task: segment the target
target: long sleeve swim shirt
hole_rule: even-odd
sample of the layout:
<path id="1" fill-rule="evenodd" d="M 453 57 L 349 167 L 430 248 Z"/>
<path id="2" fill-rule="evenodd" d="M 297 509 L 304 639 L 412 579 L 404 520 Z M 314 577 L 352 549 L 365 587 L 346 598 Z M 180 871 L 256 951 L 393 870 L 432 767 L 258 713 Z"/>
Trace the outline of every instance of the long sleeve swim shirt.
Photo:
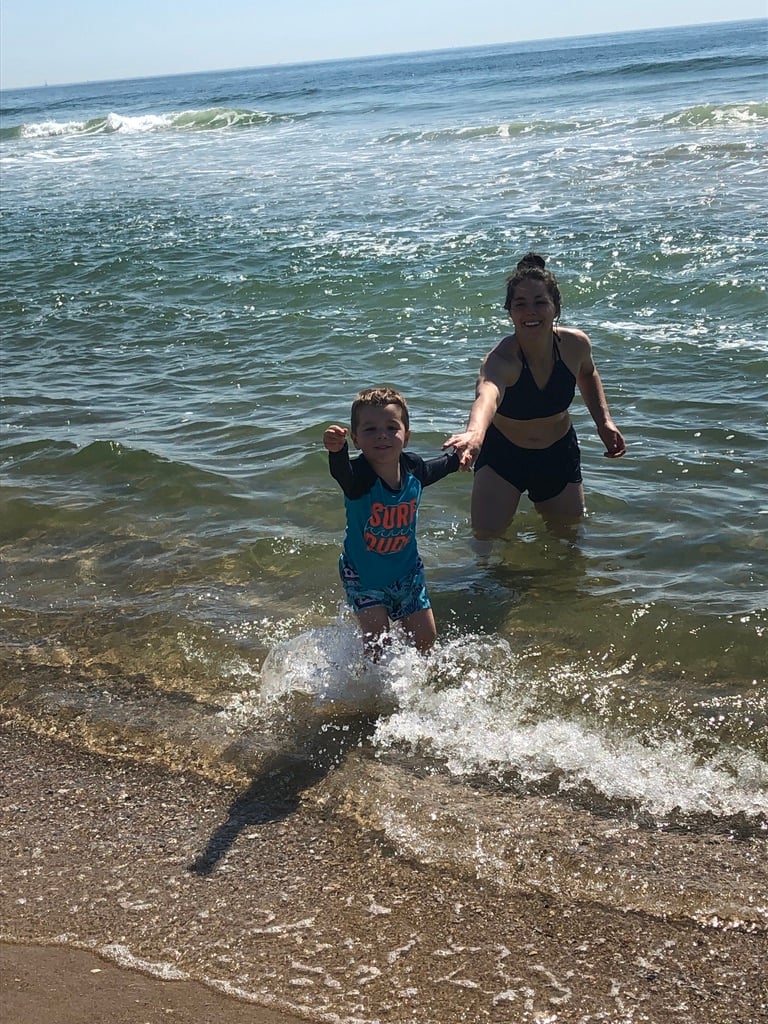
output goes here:
<path id="1" fill-rule="evenodd" d="M 331 474 L 341 487 L 345 496 L 346 525 L 344 553 L 366 587 L 385 587 L 413 572 L 419 559 L 416 537 L 418 514 L 423 489 L 459 469 L 459 457 L 456 450 L 429 461 L 407 451 L 400 455 L 400 489 L 393 490 L 379 477 L 363 455 L 350 460 L 348 445 L 338 452 L 329 452 L 329 467 Z"/>

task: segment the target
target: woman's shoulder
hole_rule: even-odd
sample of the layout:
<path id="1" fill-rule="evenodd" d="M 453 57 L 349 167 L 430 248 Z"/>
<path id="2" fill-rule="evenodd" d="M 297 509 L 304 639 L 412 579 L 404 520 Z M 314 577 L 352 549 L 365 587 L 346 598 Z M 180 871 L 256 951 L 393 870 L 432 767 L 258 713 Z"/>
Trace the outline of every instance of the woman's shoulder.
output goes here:
<path id="1" fill-rule="evenodd" d="M 572 372 L 577 375 L 580 370 L 591 365 L 591 343 L 588 335 L 583 330 L 565 327 L 557 327 L 556 336 L 561 357 Z"/>
<path id="2" fill-rule="evenodd" d="M 505 384 L 509 384 L 519 376 L 521 365 L 518 342 L 514 334 L 503 337 L 496 346 L 487 353 L 482 362 L 481 372 L 487 377 L 502 377 Z"/>
<path id="3" fill-rule="evenodd" d="M 559 343 L 568 345 L 573 348 L 589 348 L 591 344 L 589 337 L 586 332 L 580 329 L 570 327 L 558 326 L 555 332 Z"/>
<path id="4" fill-rule="evenodd" d="M 519 345 L 516 337 L 513 333 L 502 338 L 490 352 L 485 357 L 485 362 L 495 359 L 502 360 L 509 363 L 519 362 Z"/>

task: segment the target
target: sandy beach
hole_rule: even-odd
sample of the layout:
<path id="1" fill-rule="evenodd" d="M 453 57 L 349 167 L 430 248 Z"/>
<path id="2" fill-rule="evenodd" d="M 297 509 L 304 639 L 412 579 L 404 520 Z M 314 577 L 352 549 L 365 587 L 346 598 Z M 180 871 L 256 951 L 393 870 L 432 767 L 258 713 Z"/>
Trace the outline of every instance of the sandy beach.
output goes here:
<path id="1" fill-rule="evenodd" d="M 0 944 L 0 992 L 5 1020 L 18 1024 L 152 1024 L 156 1021 L 172 1020 L 176 1024 L 203 1024 L 225 1022 L 229 1024 L 293 1024 L 298 1018 L 256 1007 L 217 993 L 198 983 L 165 981 L 153 978 L 134 970 L 122 969 L 85 951 L 60 948 Z"/>
<path id="2" fill-rule="evenodd" d="M 559 903 L 535 893 L 512 897 L 488 883 L 405 861 L 380 841 L 306 795 L 294 808 L 243 797 L 236 785 L 82 752 L 6 723 L 0 734 L 4 771 L 2 783 L 2 1000 L 15 1024 L 62 1024 L 229 1021 L 233 1024 L 344 1020 L 455 1024 L 459 1022 L 580 1022 L 590 1020 L 757 1024 L 768 1019 L 767 940 L 763 931 L 711 928 L 588 904 Z"/>

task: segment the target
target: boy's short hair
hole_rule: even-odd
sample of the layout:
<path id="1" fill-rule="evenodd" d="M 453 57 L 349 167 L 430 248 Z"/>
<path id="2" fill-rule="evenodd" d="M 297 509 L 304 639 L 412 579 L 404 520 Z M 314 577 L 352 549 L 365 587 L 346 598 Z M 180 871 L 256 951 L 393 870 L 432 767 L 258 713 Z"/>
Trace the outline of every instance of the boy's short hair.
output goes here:
<path id="1" fill-rule="evenodd" d="M 353 432 L 357 429 L 361 410 L 366 407 L 383 407 L 391 404 L 399 407 L 405 429 L 409 431 L 409 411 L 406 401 L 400 393 L 389 387 L 384 386 L 365 389 L 359 392 L 352 403 L 351 412 L 351 428 Z"/>

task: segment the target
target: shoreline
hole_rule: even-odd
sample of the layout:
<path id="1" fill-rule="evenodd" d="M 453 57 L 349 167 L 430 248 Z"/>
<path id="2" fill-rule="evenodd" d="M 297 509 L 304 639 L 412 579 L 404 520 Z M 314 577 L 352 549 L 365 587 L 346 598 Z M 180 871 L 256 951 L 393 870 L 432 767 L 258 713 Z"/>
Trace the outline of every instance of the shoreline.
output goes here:
<path id="1" fill-rule="evenodd" d="M 389 1024 L 510 1024 L 545 1020 L 574 1024 L 590 1019 L 640 1019 L 657 1024 L 756 1024 L 768 1018 L 768 934 L 703 927 L 693 923 L 529 893 L 502 892 L 490 882 L 398 856 L 379 833 L 305 795 L 294 805 L 240 792 L 236 785 L 83 751 L 7 723 L 0 730 L 2 831 L 7 851 L 0 894 L 2 921 L 3 1001 L 16 1009 L 15 1024 L 37 1024 L 56 1005 L 59 1024 L 91 1024 L 92 1003 L 109 984 L 125 1001 L 114 1024 L 144 1024 L 170 1018 L 188 1024 L 224 1019 L 235 1024 L 296 1024 L 300 1021 L 385 1021 Z M 188 980 L 165 980 L 109 963 L 87 950 L 127 949 L 137 962 L 163 966 Z M 211 988 L 211 981 L 248 994 L 249 1003 Z M 202 850 L 216 855 L 201 867 Z"/>
<path id="2" fill-rule="evenodd" d="M 43 946 L 11 944 L 0 941 L 0 1001 L 7 1019 L 15 1024 L 37 1024 L 54 1021 L 58 1024 L 94 1024 L 147 1024 L 151 1021 L 169 1019 L 176 1024 L 275 1024 L 306 1024 L 306 1019 L 257 1006 L 217 992 L 199 982 L 160 979 L 134 969 L 122 967 L 86 950 L 62 946 Z"/>

